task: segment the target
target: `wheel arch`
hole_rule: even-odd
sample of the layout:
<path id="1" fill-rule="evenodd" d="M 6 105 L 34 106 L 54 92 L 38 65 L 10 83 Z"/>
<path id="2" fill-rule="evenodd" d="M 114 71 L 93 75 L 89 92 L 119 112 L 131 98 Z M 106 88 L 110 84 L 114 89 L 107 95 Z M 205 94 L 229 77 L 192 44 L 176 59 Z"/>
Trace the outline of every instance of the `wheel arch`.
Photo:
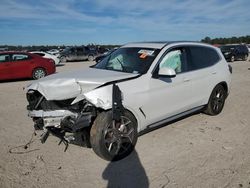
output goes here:
<path id="1" fill-rule="evenodd" d="M 124 106 L 124 110 L 128 112 L 133 115 L 135 119 L 137 124 L 137 127 L 138 133 L 141 129 L 140 120 L 137 113 L 132 109 L 127 106 Z M 112 110 L 112 108 L 104 109 L 105 108 L 96 107 L 96 109 L 99 113 L 103 112 L 107 112 L 111 110 Z M 91 124 L 90 126 L 92 126 Z"/>
<path id="2" fill-rule="evenodd" d="M 228 84 L 224 81 L 219 83 L 214 87 L 214 88 L 218 85 L 222 85 L 228 95 Z"/>

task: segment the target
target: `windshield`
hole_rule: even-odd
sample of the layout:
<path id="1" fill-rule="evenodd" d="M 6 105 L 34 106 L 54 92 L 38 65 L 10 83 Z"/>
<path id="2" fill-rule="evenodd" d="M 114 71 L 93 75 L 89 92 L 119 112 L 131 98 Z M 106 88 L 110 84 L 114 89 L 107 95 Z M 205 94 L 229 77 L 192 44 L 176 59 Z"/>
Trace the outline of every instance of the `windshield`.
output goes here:
<path id="1" fill-rule="evenodd" d="M 155 58 L 158 54 L 160 50 L 161 49 L 145 48 L 119 48 L 112 53 L 106 57 L 104 59 L 94 66 L 94 68 L 110 70 L 125 72 L 129 73 L 142 74 L 146 73 Z"/>

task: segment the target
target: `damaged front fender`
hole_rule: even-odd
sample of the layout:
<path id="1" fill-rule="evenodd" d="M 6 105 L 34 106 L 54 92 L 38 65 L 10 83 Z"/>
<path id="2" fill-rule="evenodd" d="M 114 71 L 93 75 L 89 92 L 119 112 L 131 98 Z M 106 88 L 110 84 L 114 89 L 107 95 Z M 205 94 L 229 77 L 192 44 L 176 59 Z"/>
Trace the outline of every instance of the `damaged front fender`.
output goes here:
<path id="1" fill-rule="evenodd" d="M 98 88 L 89 92 L 85 93 L 82 93 L 76 97 L 72 104 L 74 104 L 80 101 L 85 99 L 93 105 L 98 108 L 100 108 L 106 110 L 111 109 L 112 107 L 112 97 L 113 85 L 106 85 L 108 86 Z"/>

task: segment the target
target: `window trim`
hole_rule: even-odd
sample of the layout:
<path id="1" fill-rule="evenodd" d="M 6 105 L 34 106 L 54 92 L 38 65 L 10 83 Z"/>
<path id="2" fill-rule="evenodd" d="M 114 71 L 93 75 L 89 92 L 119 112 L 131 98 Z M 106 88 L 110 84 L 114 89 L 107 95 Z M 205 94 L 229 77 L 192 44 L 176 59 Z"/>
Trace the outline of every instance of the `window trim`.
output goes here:
<path id="1" fill-rule="evenodd" d="M 184 74 L 182 73 L 187 73 L 203 69 L 211 67 L 215 65 L 221 61 L 222 59 L 221 55 L 219 55 L 219 53 L 212 47 L 200 45 L 192 44 L 185 44 L 183 45 L 179 45 L 173 46 L 169 48 L 165 51 L 157 62 L 155 66 L 151 72 L 151 74 L 153 78 L 157 78 L 160 77 L 158 74 L 157 70 L 159 69 L 159 66 L 162 60 L 165 56 L 168 53 L 174 49 L 179 48 L 185 48 L 187 51 L 187 55 L 186 59 L 188 62 L 188 56 L 190 56 L 190 52 L 188 52 L 190 47 L 195 47 L 208 48 L 214 51 L 215 51 L 219 58 L 218 61 L 216 61 L 213 65 L 205 67 L 198 69 L 188 71 L 177 73 L 175 74 L 177 75 Z M 192 61 L 192 58 L 191 59 Z"/>

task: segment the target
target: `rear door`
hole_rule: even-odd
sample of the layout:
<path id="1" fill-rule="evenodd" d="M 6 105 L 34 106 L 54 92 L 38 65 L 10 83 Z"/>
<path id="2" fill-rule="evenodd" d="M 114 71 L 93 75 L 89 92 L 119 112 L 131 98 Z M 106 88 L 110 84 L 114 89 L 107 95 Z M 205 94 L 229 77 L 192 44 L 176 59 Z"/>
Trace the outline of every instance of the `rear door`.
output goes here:
<path id="1" fill-rule="evenodd" d="M 10 69 L 12 78 L 21 78 L 30 77 L 31 75 L 32 67 L 34 63 L 32 60 L 32 57 L 27 54 L 24 54 L 19 53 L 15 54 L 11 54 L 11 59 L 12 61 L 10 65 Z"/>
<path id="2" fill-rule="evenodd" d="M 187 49 L 187 73 L 186 73 L 192 82 L 192 86 L 193 88 L 192 94 L 189 99 L 189 100 L 192 105 L 192 107 L 195 107 L 200 106 L 206 104 L 207 101 L 209 96 L 210 96 L 211 92 L 217 81 L 217 77 L 218 71 L 216 68 L 215 64 L 219 62 L 220 58 L 218 54 L 213 48 L 202 46 L 189 46 Z"/>
<path id="3" fill-rule="evenodd" d="M 77 60 L 82 60 L 86 59 L 86 57 L 84 47 L 78 47 L 77 50 Z"/>
<path id="4" fill-rule="evenodd" d="M 10 61 L 10 55 L 8 54 L 0 54 L 0 80 L 11 79 L 11 75 L 10 66 L 11 62 Z"/>

